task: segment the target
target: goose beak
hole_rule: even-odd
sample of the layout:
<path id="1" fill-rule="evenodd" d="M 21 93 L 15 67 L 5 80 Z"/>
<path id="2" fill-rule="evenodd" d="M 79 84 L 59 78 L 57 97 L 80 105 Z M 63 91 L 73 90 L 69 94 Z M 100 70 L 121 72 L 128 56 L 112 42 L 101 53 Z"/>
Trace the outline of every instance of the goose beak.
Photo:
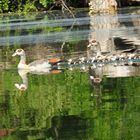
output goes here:
<path id="1" fill-rule="evenodd" d="M 12 54 L 13 57 L 17 55 L 16 51 L 15 53 Z"/>

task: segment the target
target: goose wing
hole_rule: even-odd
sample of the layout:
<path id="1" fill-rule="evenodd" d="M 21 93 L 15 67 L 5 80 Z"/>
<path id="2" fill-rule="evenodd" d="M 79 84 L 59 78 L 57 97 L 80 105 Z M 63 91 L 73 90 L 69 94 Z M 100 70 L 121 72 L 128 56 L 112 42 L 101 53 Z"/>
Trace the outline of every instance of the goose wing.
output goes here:
<path id="1" fill-rule="evenodd" d="M 29 66 L 35 66 L 45 64 L 49 64 L 48 60 L 44 59 L 40 59 L 42 60 L 36 60 L 30 63 L 29 62 Z"/>
<path id="2" fill-rule="evenodd" d="M 43 59 L 39 60 L 37 60 L 32 62 L 32 63 L 29 64 L 29 67 L 32 67 L 40 69 L 40 68 L 44 69 L 42 68 L 50 68 L 51 66 L 51 64 L 47 61 L 49 60 Z"/>

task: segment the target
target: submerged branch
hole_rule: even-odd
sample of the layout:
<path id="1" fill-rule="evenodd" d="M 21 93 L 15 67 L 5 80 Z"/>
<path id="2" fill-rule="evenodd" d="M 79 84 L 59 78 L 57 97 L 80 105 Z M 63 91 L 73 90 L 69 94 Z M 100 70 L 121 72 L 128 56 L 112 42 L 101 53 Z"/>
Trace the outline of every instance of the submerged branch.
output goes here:
<path id="1" fill-rule="evenodd" d="M 73 17 L 74 19 L 75 17 L 73 13 L 70 9 L 66 4 L 64 1 L 65 0 L 61 0 L 62 9 L 63 13 L 65 11 L 63 9 L 67 10 Z"/>
<path id="2" fill-rule="evenodd" d="M 74 26 L 75 21 L 75 17 L 73 13 L 70 9 L 66 4 L 64 1 L 65 0 L 59 0 L 61 1 L 62 11 L 64 14 L 64 9 L 68 11 L 72 16 L 74 18 L 74 22 L 73 23 L 69 29 L 70 32 Z M 64 45 L 67 43 L 64 41 L 61 46 L 61 53 L 63 51 Z"/>

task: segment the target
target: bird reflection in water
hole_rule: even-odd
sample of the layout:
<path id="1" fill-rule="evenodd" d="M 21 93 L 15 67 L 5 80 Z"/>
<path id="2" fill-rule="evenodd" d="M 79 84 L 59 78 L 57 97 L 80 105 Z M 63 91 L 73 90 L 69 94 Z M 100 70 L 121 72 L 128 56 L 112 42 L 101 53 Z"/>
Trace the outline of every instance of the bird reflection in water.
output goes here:
<path id="1" fill-rule="evenodd" d="M 18 73 L 22 80 L 22 83 L 21 84 L 17 83 L 15 83 L 15 87 L 21 91 L 25 91 L 28 87 L 28 80 L 27 75 L 28 71 L 26 70 L 18 70 Z"/>
<path id="2" fill-rule="evenodd" d="M 21 77 L 22 83 L 15 83 L 15 87 L 21 91 L 26 91 L 28 87 L 28 73 L 32 73 L 30 71 L 22 69 L 19 69 L 18 72 L 19 76 Z M 62 72 L 62 70 L 53 69 L 51 70 L 50 71 L 46 73 L 44 72 L 45 73 L 42 72 L 41 74 L 45 74 L 43 75 L 48 74 L 58 74 Z M 40 73 L 33 73 L 39 75 L 40 75 Z"/>
<path id="3" fill-rule="evenodd" d="M 90 85 L 93 87 L 96 94 L 95 93 L 94 98 L 96 98 L 96 100 L 97 106 L 101 104 L 102 102 L 101 98 L 102 94 L 102 88 L 103 74 L 102 67 L 95 68 L 94 66 L 93 66 L 89 68 L 89 75 Z M 91 97 L 93 97 L 93 95 L 91 92 Z"/>

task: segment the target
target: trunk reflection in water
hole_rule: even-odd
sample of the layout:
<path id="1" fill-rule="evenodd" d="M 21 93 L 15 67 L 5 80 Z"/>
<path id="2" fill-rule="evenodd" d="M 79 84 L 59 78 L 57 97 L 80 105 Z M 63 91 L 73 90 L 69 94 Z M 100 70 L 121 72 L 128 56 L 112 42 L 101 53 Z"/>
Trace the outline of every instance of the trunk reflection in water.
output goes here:
<path id="1" fill-rule="evenodd" d="M 140 127 L 139 110 L 140 100 L 139 95 L 140 91 L 139 84 L 140 80 L 139 59 L 139 9 L 120 9 L 116 15 L 101 15 L 89 16 L 86 10 L 75 12 L 75 19 L 69 18 L 68 15 L 62 15 L 62 13 L 40 13 L 35 17 L 31 15 L 27 17 L 22 16 L 9 16 L 0 15 L 0 42 L 0 112 L 1 116 L 0 121 L 0 139 L 5 140 L 47 139 L 62 140 L 91 140 L 96 139 L 113 140 L 124 139 L 131 140 L 139 139 L 139 131 Z M 27 53 L 29 63 L 37 59 L 59 57 L 73 64 L 69 65 L 63 65 L 62 73 L 56 74 L 49 74 L 39 75 L 22 71 L 16 69 L 19 58 L 11 58 L 12 53 L 18 48 L 23 48 Z M 23 91 L 15 89 L 14 84 L 21 80 L 27 89 Z M 85 64 L 90 61 L 98 63 L 98 65 Z M 126 52 L 126 49 L 128 54 L 126 58 L 122 52 Z M 135 58 L 130 54 L 136 53 Z M 93 59 L 94 57 L 98 58 L 98 62 Z M 112 64 L 106 59 L 114 61 Z M 73 28 L 70 27 L 74 21 Z M 20 84 L 15 86 L 20 88 Z M 121 57 L 116 59 L 116 56 Z M 130 62 L 130 55 L 132 59 Z"/>

